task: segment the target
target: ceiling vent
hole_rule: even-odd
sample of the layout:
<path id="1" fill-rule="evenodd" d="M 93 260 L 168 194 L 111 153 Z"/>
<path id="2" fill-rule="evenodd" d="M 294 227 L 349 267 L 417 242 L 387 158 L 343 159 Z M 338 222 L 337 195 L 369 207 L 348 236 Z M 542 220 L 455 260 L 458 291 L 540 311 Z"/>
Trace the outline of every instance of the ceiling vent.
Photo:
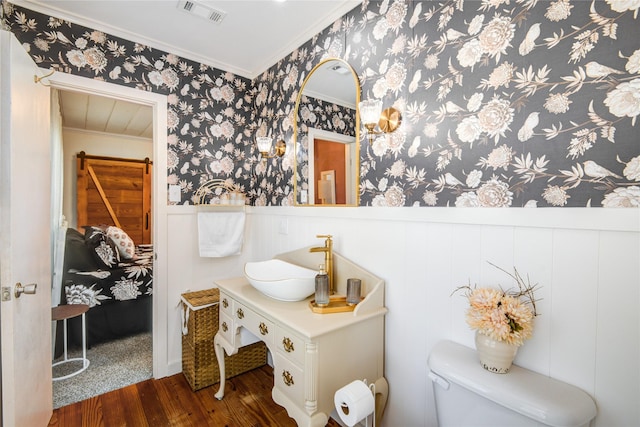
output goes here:
<path id="1" fill-rule="evenodd" d="M 222 21 L 226 15 L 226 12 L 216 9 L 193 0 L 182 0 L 178 2 L 178 7 L 179 9 L 218 24 L 222 22 Z"/>
<path id="2" fill-rule="evenodd" d="M 330 70 L 339 74 L 343 74 L 341 75 L 347 74 L 351 71 L 343 65 L 341 64 L 333 65 L 332 63 L 329 67 L 329 71 Z"/>

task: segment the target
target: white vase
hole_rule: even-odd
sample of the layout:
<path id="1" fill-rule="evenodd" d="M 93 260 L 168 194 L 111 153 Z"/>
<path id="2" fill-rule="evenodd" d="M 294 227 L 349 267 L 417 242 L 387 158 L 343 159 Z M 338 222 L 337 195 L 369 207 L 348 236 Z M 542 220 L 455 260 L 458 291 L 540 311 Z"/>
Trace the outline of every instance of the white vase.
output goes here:
<path id="1" fill-rule="evenodd" d="M 511 367 L 518 350 L 518 346 L 495 340 L 480 332 L 476 332 L 475 341 L 477 351 L 482 367 L 490 372 L 503 374 L 508 373 Z"/>

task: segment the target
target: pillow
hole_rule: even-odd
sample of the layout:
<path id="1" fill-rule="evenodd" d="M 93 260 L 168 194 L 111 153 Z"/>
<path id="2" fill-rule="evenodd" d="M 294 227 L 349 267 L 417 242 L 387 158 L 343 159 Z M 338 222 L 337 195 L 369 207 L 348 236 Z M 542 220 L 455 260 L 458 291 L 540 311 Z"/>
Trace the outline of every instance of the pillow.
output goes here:
<path id="1" fill-rule="evenodd" d="M 68 272 L 71 268 L 80 271 L 93 271 L 99 269 L 102 264 L 98 265 L 92 254 L 88 249 L 85 240 L 84 234 L 77 230 L 72 228 L 67 228 L 66 235 L 64 253 L 64 262 L 63 266 L 64 272 Z"/>
<path id="2" fill-rule="evenodd" d="M 119 254 L 122 259 L 130 260 L 134 258 L 135 252 L 135 245 L 132 239 L 128 236 L 126 232 L 119 228 L 114 226 L 109 226 L 106 230 L 106 235 L 115 243 L 117 248 L 118 248 Z"/>
<path id="3" fill-rule="evenodd" d="M 112 268 L 117 266 L 120 261 L 119 252 L 115 244 L 112 239 L 110 239 L 102 229 L 97 227 L 86 227 L 85 232 L 85 243 L 98 263 L 107 268 Z"/>

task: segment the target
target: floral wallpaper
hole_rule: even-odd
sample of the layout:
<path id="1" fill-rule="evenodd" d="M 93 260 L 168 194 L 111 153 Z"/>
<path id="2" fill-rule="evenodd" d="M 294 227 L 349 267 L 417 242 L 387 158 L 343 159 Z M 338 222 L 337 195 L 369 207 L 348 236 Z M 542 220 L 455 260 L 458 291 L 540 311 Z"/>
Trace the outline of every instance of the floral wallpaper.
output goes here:
<path id="1" fill-rule="evenodd" d="M 226 179 L 247 191 L 252 188 L 260 167 L 256 168 L 257 154 L 253 140 L 255 117 L 254 100 L 256 96 L 251 80 L 133 42 L 121 39 L 98 31 L 3 2 L 2 7 L 2 26 L 14 33 L 40 67 L 106 81 L 143 90 L 168 95 L 168 183 L 181 185 L 183 203 L 193 203 L 193 197 L 200 184 L 211 179 Z"/>
<path id="2" fill-rule="evenodd" d="M 351 108 L 328 102 L 310 96 L 302 95 L 298 113 L 300 118 L 299 126 L 301 132 L 305 132 L 309 126 L 315 128 L 350 136 L 355 136 L 355 110 Z"/>
<path id="3" fill-rule="evenodd" d="M 293 111 L 299 87 L 315 64 L 328 57 L 342 57 L 359 73 L 363 99 L 375 97 L 403 112 L 402 128 L 369 144 L 362 131 L 360 161 L 361 167 L 360 206 L 545 207 L 638 207 L 640 203 L 640 146 L 637 123 L 640 109 L 640 0 L 551 1 L 535 0 L 461 0 L 419 1 L 388 0 L 364 2 L 252 81 L 211 67 L 3 2 L 3 26 L 13 32 L 41 66 L 169 95 L 169 182 L 179 184 L 188 203 L 199 183 L 210 178 L 224 178 L 241 185 L 255 205 L 293 205 Z M 255 134 L 282 137 L 290 144 L 284 159 L 260 161 L 252 141 Z"/>
<path id="4" fill-rule="evenodd" d="M 370 3 L 361 24 L 364 28 L 350 32 L 348 60 L 360 71 L 364 97 L 380 98 L 403 111 L 403 130 L 362 147 L 362 204 L 377 206 L 558 206 L 640 206 L 640 147 L 636 120 L 640 112 L 640 1 L 589 1 L 485 0 L 481 1 L 388 2 Z"/>

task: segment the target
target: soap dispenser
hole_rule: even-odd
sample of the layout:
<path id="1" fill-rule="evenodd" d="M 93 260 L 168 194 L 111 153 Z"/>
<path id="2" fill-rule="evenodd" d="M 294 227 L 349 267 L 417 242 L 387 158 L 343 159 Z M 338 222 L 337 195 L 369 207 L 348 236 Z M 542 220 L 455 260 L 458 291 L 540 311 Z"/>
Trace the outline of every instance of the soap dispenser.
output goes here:
<path id="1" fill-rule="evenodd" d="M 329 278 L 325 268 L 325 264 L 320 264 L 319 272 L 315 277 L 315 304 L 320 307 L 328 306 L 329 302 Z"/>

